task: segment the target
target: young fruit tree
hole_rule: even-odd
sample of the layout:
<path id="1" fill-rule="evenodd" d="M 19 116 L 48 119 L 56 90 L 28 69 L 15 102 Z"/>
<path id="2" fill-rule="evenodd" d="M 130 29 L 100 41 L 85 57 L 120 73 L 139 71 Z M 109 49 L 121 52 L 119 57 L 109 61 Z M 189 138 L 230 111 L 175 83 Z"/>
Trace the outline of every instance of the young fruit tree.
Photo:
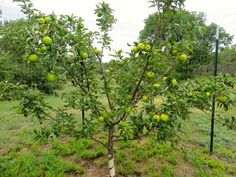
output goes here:
<path id="1" fill-rule="evenodd" d="M 112 10 L 108 4 L 104 2 L 97 4 L 95 10 L 96 20 L 99 31 L 92 32 L 86 28 L 82 19 L 71 15 L 45 15 L 39 11 L 34 9 L 32 3 L 28 0 L 14 0 L 20 3 L 22 9 L 32 24 L 26 29 L 28 33 L 27 39 L 28 43 L 26 50 L 26 61 L 31 65 L 43 65 L 45 77 L 49 82 L 60 82 L 71 83 L 74 89 L 68 92 L 62 98 L 65 104 L 59 108 L 54 108 L 47 104 L 43 95 L 32 91 L 26 93 L 20 105 L 21 112 L 26 116 L 37 117 L 40 123 L 47 122 L 47 126 L 35 131 L 36 135 L 41 138 L 45 137 L 58 136 L 65 134 L 72 136 L 90 138 L 104 146 L 108 151 L 109 177 L 115 177 L 114 142 L 140 139 L 145 136 L 154 135 L 159 141 L 176 140 L 177 130 L 181 128 L 181 121 L 187 118 L 191 107 L 196 107 L 203 110 L 210 110 L 210 103 L 211 95 L 218 89 L 217 94 L 226 93 L 232 82 L 222 76 L 218 76 L 217 88 L 215 88 L 215 82 L 203 83 L 188 81 L 181 82 L 174 78 L 173 66 L 187 64 L 191 57 L 191 46 L 195 40 L 186 37 L 184 41 L 176 41 L 175 36 L 170 34 L 166 35 L 170 27 L 165 18 L 166 14 L 175 13 L 175 10 L 183 6 L 184 0 L 173 0 L 167 1 L 155 0 L 151 1 L 153 7 L 156 7 L 160 16 L 160 22 L 156 27 L 154 39 L 136 42 L 131 46 L 130 53 L 124 55 L 121 49 L 111 56 L 115 58 L 108 63 L 104 63 L 105 52 L 111 50 L 110 45 L 112 40 L 109 34 L 116 21 Z M 80 116 L 70 113 L 70 109 L 83 110 L 85 118 L 82 123 Z M 223 104 L 228 105 L 230 101 L 226 100 Z M 173 56 L 173 47 L 177 51 Z M 162 100 L 157 103 L 158 98 Z M 190 35 L 190 30 L 186 36 Z"/>

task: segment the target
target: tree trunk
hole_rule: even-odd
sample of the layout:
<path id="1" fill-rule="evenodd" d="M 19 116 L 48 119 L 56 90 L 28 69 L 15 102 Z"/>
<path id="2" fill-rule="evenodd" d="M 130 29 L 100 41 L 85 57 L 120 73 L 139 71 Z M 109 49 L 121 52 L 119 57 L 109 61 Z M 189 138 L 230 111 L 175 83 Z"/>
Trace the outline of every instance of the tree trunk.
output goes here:
<path id="1" fill-rule="evenodd" d="M 109 146 L 108 153 L 108 159 L 109 173 L 109 177 L 113 177 L 117 176 L 115 174 L 115 167 L 114 158 L 113 145 L 114 141 L 113 143 L 114 126 L 113 125 L 109 127 L 108 142 L 108 148 Z"/>

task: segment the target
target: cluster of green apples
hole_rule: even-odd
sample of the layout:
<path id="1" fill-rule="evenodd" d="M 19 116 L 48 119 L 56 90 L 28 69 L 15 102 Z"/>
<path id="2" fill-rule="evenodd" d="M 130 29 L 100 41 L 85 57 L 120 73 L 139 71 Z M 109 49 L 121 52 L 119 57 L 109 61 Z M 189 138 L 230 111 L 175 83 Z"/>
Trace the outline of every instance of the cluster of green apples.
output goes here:
<path id="1" fill-rule="evenodd" d="M 146 42 L 147 43 L 143 43 L 141 42 L 132 47 L 131 52 L 131 53 L 135 54 L 139 52 L 150 52 L 152 48 L 151 45 Z"/>
<path id="2" fill-rule="evenodd" d="M 178 48 L 176 47 L 174 47 L 174 48 L 171 53 L 172 53 L 172 56 L 174 56 L 180 64 L 184 64 L 189 62 L 189 56 L 184 52 L 180 52 Z"/>
<path id="3" fill-rule="evenodd" d="M 37 51 L 30 54 L 27 58 L 28 61 L 32 63 L 35 63 L 39 61 L 40 59 L 40 54 L 41 54 L 47 51 L 48 47 L 52 45 L 53 44 L 53 40 L 48 34 L 48 28 L 47 30 L 48 25 L 52 22 L 52 18 L 49 16 L 45 16 L 47 17 L 42 17 L 38 18 L 38 24 L 42 33 L 41 42 L 42 42 L 37 49 Z M 50 82 L 54 82 L 58 80 L 58 75 L 53 72 L 52 71 L 47 74 L 47 80 Z M 80 55 L 81 60 L 85 60 L 89 58 L 89 54 L 86 52 L 81 52 Z M 94 55 L 98 56 L 101 55 L 101 51 L 97 48 L 94 48 L 93 51 Z M 79 23 L 78 27 L 82 28 L 84 27 L 83 23 Z"/>
<path id="4" fill-rule="evenodd" d="M 48 46 L 52 45 L 53 41 L 53 39 L 51 37 L 47 35 L 48 30 L 45 27 L 46 24 L 49 24 L 52 20 L 53 19 L 49 16 L 45 16 L 47 17 L 41 17 L 38 19 L 38 23 L 43 31 L 43 35 L 41 39 L 42 44 L 38 47 L 37 52 L 35 52 L 31 54 L 27 57 L 28 61 L 34 63 L 38 62 L 40 58 L 39 55 L 44 52 L 47 51 L 47 46 Z M 47 75 L 47 79 L 49 82 L 53 82 L 57 81 L 58 77 L 54 72 L 49 72 Z"/>
<path id="5" fill-rule="evenodd" d="M 169 120 L 169 115 L 168 115 L 164 113 L 160 115 L 159 114 L 155 114 L 153 117 L 153 120 L 157 122 L 163 121 L 164 122 L 168 122 Z"/>
<path id="6" fill-rule="evenodd" d="M 82 60 L 85 60 L 89 58 L 89 54 L 86 52 L 81 52 L 80 56 Z M 101 50 L 97 48 L 94 48 L 93 50 L 93 54 L 96 56 L 100 56 L 101 54 Z"/>
<path id="7" fill-rule="evenodd" d="M 41 40 L 43 45 L 39 46 L 38 50 L 39 52 L 43 52 L 47 50 L 46 46 L 48 46 L 52 44 L 52 38 L 51 38 L 48 36 L 43 36 Z M 31 62 L 37 62 L 39 61 L 39 57 L 38 54 L 34 53 L 30 54 L 28 57 L 28 61 Z"/>
<path id="8" fill-rule="evenodd" d="M 43 52 L 47 50 L 47 47 L 45 46 L 50 46 L 53 42 L 52 38 L 46 35 L 47 34 L 48 30 L 44 27 L 45 24 L 49 24 L 52 20 L 53 19 L 49 16 L 45 16 L 47 17 L 40 17 L 38 20 L 39 25 L 42 27 L 43 32 L 45 35 L 43 35 L 41 39 L 42 43 L 38 48 L 39 53 L 40 52 Z M 28 61 L 33 62 L 37 62 L 39 61 L 39 57 L 37 53 L 36 55 L 36 52 L 33 53 L 28 56 Z"/>

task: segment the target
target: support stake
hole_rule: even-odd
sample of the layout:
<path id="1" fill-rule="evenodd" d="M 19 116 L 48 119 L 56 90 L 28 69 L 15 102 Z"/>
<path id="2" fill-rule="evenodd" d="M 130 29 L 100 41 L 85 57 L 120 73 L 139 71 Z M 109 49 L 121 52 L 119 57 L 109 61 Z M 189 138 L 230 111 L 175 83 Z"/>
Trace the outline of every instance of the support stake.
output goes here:
<path id="1" fill-rule="evenodd" d="M 214 128 L 215 114 L 216 98 L 215 93 L 212 98 L 212 111 L 211 124 L 210 141 L 210 154 L 213 154 L 214 138 Z M 215 55 L 214 66 L 213 73 L 215 77 L 217 76 L 217 72 L 218 66 L 217 67 L 218 62 L 218 58 L 219 44 L 219 27 L 217 24 L 216 33 L 216 46 Z"/>

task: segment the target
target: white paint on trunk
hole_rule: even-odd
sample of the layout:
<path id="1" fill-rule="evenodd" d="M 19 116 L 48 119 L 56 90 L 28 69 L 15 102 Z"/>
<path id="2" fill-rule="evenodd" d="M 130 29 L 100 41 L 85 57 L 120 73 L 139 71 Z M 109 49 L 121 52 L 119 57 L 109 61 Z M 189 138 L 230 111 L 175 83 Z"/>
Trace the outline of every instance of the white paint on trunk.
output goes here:
<path id="1" fill-rule="evenodd" d="M 115 177 L 115 170 L 114 163 L 114 159 L 111 155 L 108 156 L 109 162 L 109 177 Z M 112 157 L 112 159 L 110 158 Z"/>

